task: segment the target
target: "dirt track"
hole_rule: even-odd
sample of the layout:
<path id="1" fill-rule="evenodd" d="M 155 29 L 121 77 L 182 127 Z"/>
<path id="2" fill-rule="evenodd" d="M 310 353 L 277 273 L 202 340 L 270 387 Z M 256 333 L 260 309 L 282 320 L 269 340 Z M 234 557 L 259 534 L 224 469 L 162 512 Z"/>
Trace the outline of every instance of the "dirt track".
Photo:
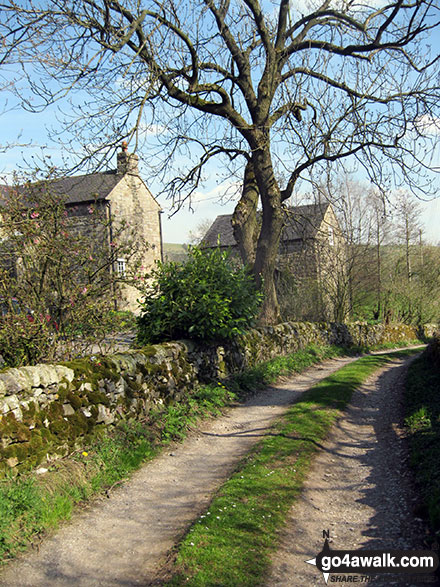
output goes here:
<path id="1" fill-rule="evenodd" d="M 344 358 L 329 361 L 283 383 L 278 384 L 255 396 L 243 406 L 230 409 L 225 416 L 204 424 L 199 433 L 167 452 L 138 471 L 129 482 L 111 494 L 111 498 L 96 503 L 65 526 L 53 537 L 45 541 L 38 552 L 33 552 L 14 563 L 0 576 L 0 585 L 20 587 L 75 586 L 75 587 L 148 585 L 154 580 L 167 554 L 181 533 L 208 505 L 212 494 L 230 475 L 239 461 L 261 437 L 275 418 L 281 415 L 300 393 L 353 359 Z"/>
<path id="2" fill-rule="evenodd" d="M 413 486 L 413 480 L 407 466 L 408 454 L 402 427 L 402 392 L 407 361 L 396 360 L 373 376 L 354 395 L 346 416 L 339 421 L 317 458 L 307 478 L 301 497 L 291 511 L 286 530 L 282 534 L 280 547 L 273 558 L 272 572 L 266 583 L 269 587 L 325 586 L 323 575 L 313 566 L 304 562 L 317 556 L 323 546 L 323 530 L 330 530 L 330 548 L 347 550 L 388 548 L 417 550 L 426 548 L 426 530 L 422 522 L 415 514 L 418 499 Z M 376 576 L 369 582 L 375 585 L 417 586 L 438 584 L 432 576 L 420 575 L 405 579 L 405 575 L 385 574 Z"/>
<path id="3" fill-rule="evenodd" d="M 244 406 L 233 408 L 223 417 L 204 424 L 199 433 L 145 466 L 126 484 L 76 517 L 53 537 L 43 543 L 39 552 L 33 552 L 12 564 L 0 577 L 0 586 L 118 586 L 151 585 L 157 577 L 169 551 L 185 529 L 208 505 L 213 491 L 227 479 L 239 461 L 268 428 L 303 391 L 353 359 L 334 359 L 258 394 Z M 405 447 L 400 430 L 400 399 L 402 372 L 401 362 L 383 370 L 354 395 L 352 407 L 336 427 L 325 449 L 316 460 L 302 498 L 294 508 L 279 551 L 274 557 L 272 573 L 265 585 L 302 586 L 325 585 L 322 575 L 304 562 L 318 554 L 322 547 L 322 530 L 330 529 L 335 548 L 377 548 L 381 546 L 421 548 L 424 536 L 424 527 L 412 514 L 414 496 L 405 463 Z M 422 585 L 422 582 L 396 582 L 388 577 L 383 585 Z"/>

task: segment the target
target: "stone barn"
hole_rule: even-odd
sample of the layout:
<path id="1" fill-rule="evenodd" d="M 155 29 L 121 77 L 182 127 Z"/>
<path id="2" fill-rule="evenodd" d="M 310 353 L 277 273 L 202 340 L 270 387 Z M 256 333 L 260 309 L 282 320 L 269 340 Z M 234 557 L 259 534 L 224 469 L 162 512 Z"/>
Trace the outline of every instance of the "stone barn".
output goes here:
<path id="1" fill-rule="evenodd" d="M 286 317 L 314 320 L 343 318 L 346 311 L 346 300 L 340 298 L 345 296 L 346 266 L 346 242 L 333 208 L 330 203 L 318 203 L 285 208 L 285 222 L 279 247 L 276 276 L 279 295 L 282 308 Z M 221 215 L 216 218 L 203 239 L 204 246 L 227 248 L 238 254 L 238 247 L 234 237 L 231 220 L 233 215 Z"/>

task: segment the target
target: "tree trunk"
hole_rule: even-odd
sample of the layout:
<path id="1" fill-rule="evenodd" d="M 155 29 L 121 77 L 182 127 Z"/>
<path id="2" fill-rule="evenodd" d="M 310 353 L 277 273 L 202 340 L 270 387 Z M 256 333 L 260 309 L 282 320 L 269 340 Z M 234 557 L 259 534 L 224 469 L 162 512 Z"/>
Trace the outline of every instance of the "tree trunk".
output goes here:
<path id="1" fill-rule="evenodd" d="M 405 240 L 406 262 L 406 266 L 407 278 L 408 282 L 411 282 L 411 278 L 412 276 L 411 272 L 410 253 L 410 243 L 411 237 L 409 223 L 409 219 L 407 216 L 405 219 Z"/>
<path id="2" fill-rule="evenodd" d="M 253 154 L 255 176 L 259 189 L 262 206 L 262 224 L 256 250 L 254 273 L 257 285 L 261 286 L 264 296 L 263 304 L 260 312 L 259 325 L 266 325 L 275 324 L 281 321 L 280 311 L 276 292 L 274 276 L 281 234 L 284 223 L 284 212 L 282 206 L 280 188 L 275 178 L 268 143 L 265 147 Z"/>
<path id="3" fill-rule="evenodd" d="M 253 162 L 249 160 L 245 169 L 242 195 L 234 211 L 232 218 L 233 234 L 238 246 L 243 263 L 250 266 L 254 265 L 255 259 L 255 253 L 258 231 L 258 225 L 256 212 L 259 198 L 259 193 L 254 170 Z"/>

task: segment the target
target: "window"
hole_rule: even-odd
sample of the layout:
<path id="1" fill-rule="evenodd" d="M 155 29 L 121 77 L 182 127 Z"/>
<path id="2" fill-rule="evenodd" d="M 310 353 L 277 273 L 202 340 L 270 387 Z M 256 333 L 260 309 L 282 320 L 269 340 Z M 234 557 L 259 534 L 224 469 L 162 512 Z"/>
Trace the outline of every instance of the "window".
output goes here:
<path id="1" fill-rule="evenodd" d="M 332 246 L 334 245 L 334 231 L 332 226 L 328 227 L 328 233 L 329 241 L 329 245 Z"/>
<path id="2" fill-rule="evenodd" d="M 126 277 L 126 263 L 125 259 L 120 259 L 122 258 L 118 259 L 117 260 L 117 264 L 116 268 L 118 276 L 124 278 L 122 277 Z"/>

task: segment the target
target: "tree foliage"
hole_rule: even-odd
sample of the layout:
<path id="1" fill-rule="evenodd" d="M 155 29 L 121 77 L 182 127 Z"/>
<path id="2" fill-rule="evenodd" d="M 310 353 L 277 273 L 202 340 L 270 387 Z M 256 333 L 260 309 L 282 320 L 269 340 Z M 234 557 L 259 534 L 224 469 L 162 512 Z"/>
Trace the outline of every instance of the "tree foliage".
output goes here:
<path id="1" fill-rule="evenodd" d="M 138 325 L 138 342 L 143 344 L 185 338 L 203 341 L 228 339 L 240 333 L 253 324 L 258 313 L 262 295 L 257 290 L 251 275 L 246 268 L 239 265 L 229 252 L 219 249 L 205 249 L 196 246 L 190 247 L 188 258 L 184 263 L 168 262 L 159 262 L 151 274 L 153 282 L 142 306 L 142 313 Z"/>

